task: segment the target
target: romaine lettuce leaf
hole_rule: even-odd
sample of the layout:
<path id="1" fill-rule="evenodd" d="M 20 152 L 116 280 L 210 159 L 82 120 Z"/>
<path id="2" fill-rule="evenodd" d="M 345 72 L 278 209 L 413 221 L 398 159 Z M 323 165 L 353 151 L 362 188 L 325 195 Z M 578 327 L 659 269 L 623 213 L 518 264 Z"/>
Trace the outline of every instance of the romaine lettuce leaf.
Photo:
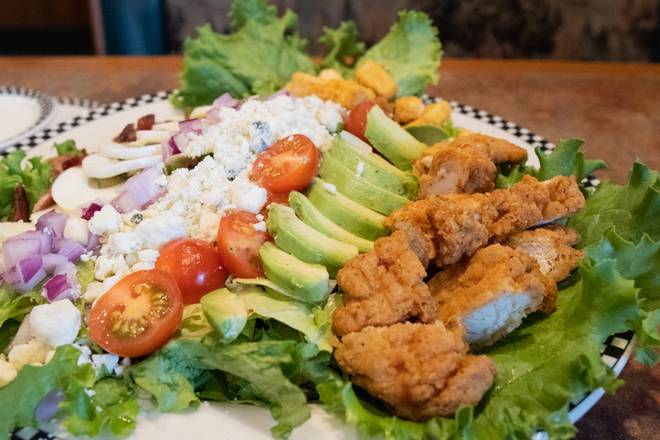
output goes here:
<path id="1" fill-rule="evenodd" d="M 304 51 L 304 41 L 294 32 L 297 22 L 297 15 L 289 10 L 279 19 L 275 16 L 273 7 L 268 5 L 263 1 L 249 0 L 237 0 L 232 9 L 232 22 L 237 31 L 232 34 L 224 35 L 214 33 L 208 25 L 199 28 L 197 38 L 186 40 L 182 74 L 180 80 L 180 90 L 173 100 L 174 104 L 183 107 L 192 107 L 211 103 L 217 97 L 226 92 L 238 99 L 254 94 L 265 95 L 273 92 L 284 86 L 295 71 L 314 72 L 315 66 L 312 60 Z"/>
<path id="2" fill-rule="evenodd" d="M 26 192 L 29 204 L 31 209 L 41 196 L 47 192 L 50 186 L 52 179 L 52 173 L 50 165 L 45 161 L 38 157 L 27 159 L 26 163 L 22 163 L 27 154 L 21 150 L 17 150 L 8 154 L 4 159 L 0 158 L 0 220 L 11 218 L 13 211 L 15 190 L 17 185 L 23 185 Z"/>
<path id="3" fill-rule="evenodd" d="M 523 165 L 514 167 L 507 173 L 498 173 L 497 180 L 497 188 L 507 188 L 521 180 L 524 175 L 530 175 L 540 180 L 547 180 L 559 175 L 568 176 L 574 175 L 578 183 L 581 183 L 584 178 L 599 169 L 605 168 L 605 163 L 600 160 L 594 160 L 586 159 L 582 150 L 583 140 L 575 138 L 570 138 L 566 139 L 561 139 L 557 144 L 554 150 L 547 154 L 542 151 L 539 147 L 535 147 L 535 153 L 540 163 L 540 167 L 536 169 L 532 167 Z"/>
<path id="4" fill-rule="evenodd" d="M 19 373 L 15 380 L 0 390 L 0 405 L 3 409 L 0 419 L 0 440 L 8 439 L 11 432 L 17 427 L 36 426 L 35 409 L 41 400 L 49 393 L 58 389 L 63 391 L 64 399 L 61 403 L 58 418 L 73 434 L 94 436 L 102 432 L 107 427 L 113 436 L 124 436 L 133 431 L 139 408 L 137 401 L 126 383 L 119 379 L 103 379 L 96 384 L 96 373 L 90 364 L 77 365 L 81 352 L 72 346 L 63 346 L 58 348 L 52 360 L 43 367 L 25 366 Z"/>
<path id="5" fill-rule="evenodd" d="M 343 21 L 338 28 L 334 29 L 327 27 L 323 27 L 323 33 L 319 38 L 319 42 L 326 46 L 329 50 L 321 62 L 321 67 L 334 69 L 341 73 L 343 77 L 348 78 L 352 76 L 352 69 L 359 57 L 363 55 L 365 51 L 365 44 L 358 40 L 358 31 L 354 21 Z"/>
<path id="6" fill-rule="evenodd" d="M 383 39 L 368 50 L 358 63 L 368 59 L 382 64 L 394 78 L 398 85 L 398 96 L 423 94 L 429 84 L 436 84 L 438 80 L 438 69 L 442 53 L 441 45 L 437 35 L 437 30 L 433 25 L 430 19 L 425 13 L 417 11 L 401 11 L 399 15 L 399 21 L 393 25 Z"/>
<path id="7" fill-rule="evenodd" d="M 569 225 L 575 228 L 581 235 L 581 245 L 587 246 L 600 240 L 607 229 L 614 227 L 616 231 L 623 239 L 635 242 L 639 241 L 644 234 L 648 234 L 653 241 L 660 240 L 660 179 L 658 172 L 651 170 L 638 160 L 634 165 L 626 185 L 617 185 L 610 182 L 603 182 L 594 193 L 588 197 L 585 208 L 575 215 L 569 221 Z"/>

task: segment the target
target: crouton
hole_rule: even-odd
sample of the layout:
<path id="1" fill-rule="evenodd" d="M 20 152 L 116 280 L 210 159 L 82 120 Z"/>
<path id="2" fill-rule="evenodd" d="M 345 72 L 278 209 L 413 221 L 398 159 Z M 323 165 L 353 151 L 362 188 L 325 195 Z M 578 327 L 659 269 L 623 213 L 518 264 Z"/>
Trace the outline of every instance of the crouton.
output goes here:
<path id="1" fill-rule="evenodd" d="M 360 84 L 373 90 L 378 96 L 382 96 L 388 99 L 393 97 L 396 95 L 398 88 L 396 83 L 392 77 L 382 65 L 370 60 L 366 60 L 357 67 L 355 74 L 356 81 Z"/>
<path id="2" fill-rule="evenodd" d="M 423 101 L 418 96 L 404 96 L 396 99 L 394 105 L 394 117 L 397 122 L 401 124 L 406 124 L 420 117 L 424 109 Z"/>

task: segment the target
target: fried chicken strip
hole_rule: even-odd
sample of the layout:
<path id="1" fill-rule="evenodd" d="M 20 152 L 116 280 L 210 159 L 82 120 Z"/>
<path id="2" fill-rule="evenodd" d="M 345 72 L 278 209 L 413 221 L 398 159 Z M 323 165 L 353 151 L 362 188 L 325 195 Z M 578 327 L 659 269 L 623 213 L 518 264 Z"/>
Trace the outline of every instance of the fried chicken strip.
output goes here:
<path id="1" fill-rule="evenodd" d="M 491 242 L 502 242 L 512 235 L 534 226 L 548 223 L 576 212 L 584 206 L 585 200 L 574 177 L 558 176 L 546 181 L 541 182 L 530 176 L 525 176 L 520 182 L 508 189 L 500 189 L 486 194 L 470 194 L 436 195 L 408 204 L 391 214 L 386 221 L 387 226 L 394 231 L 400 230 L 406 233 L 411 247 L 425 267 L 432 260 L 439 268 L 455 263 Z"/>
<path id="2" fill-rule="evenodd" d="M 535 259 L 539 265 L 541 271 L 556 282 L 560 281 L 568 277 L 571 271 L 575 269 L 584 256 L 584 252 L 573 247 L 579 240 L 579 236 L 574 229 L 558 225 L 551 225 L 530 230 L 524 231 L 514 235 L 504 242 L 504 245 L 523 251 Z"/>
<path id="3" fill-rule="evenodd" d="M 390 236 L 376 240 L 373 250 L 358 256 L 349 261 L 337 274 L 337 282 L 344 294 L 344 304 L 333 312 L 333 322 L 335 331 L 339 336 L 358 331 L 367 326 L 383 326 L 403 321 L 407 319 L 415 319 L 422 322 L 432 322 L 435 318 L 435 305 L 423 280 L 426 275 L 425 269 L 410 248 L 405 235 L 401 232 L 396 232 Z"/>
<path id="4" fill-rule="evenodd" d="M 441 142 L 429 148 L 422 157 L 415 162 L 413 168 L 420 182 L 419 198 L 437 194 L 452 194 L 485 192 L 493 190 L 497 172 L 496 164 L 503 163 L 520 163 L 526 161 L 527 155 L 525 150 L 505 140 L 481 134 L 468 134 L 459 136 L 450 142 Z"/>
<path id="5" fill-rule="evenodd" d="M 374 396 L 388 403 L 397 415 L 414 420 L 423 420 L 436 416 L 449 416 L 462 405 L 472 405 L 477 403 L 491 386 L 496 372 L 494 364 L 488 357 L 469 355 L 467 345 L 464 341 L 464 330 L 459 324 L 447 329 L 440 321 L 431 324 L 401 323 L 386 327 L 368 327 L 359 332 L 346 335 L 334 353 L 335 358 L 343 370 L 351 376 L 351 380 Z"/>
<path id="6" fill-rule="evenodd" d="M 460 318 L 466 330 L 466 341 L 471 345 L 480 347 L 490 345 L 518 327 L 526 316 L 535 311 L 551 312 L 555 306 L 557 290 L 554 280 L 544 275 L 535 259 L 523 251 L 498 244 L 493 244 L 479 250 L 470 258 L 454 265 L 436 275 L 428 284 L 434 298 L 438 304 L 438 318 L 444 322 Z"/>

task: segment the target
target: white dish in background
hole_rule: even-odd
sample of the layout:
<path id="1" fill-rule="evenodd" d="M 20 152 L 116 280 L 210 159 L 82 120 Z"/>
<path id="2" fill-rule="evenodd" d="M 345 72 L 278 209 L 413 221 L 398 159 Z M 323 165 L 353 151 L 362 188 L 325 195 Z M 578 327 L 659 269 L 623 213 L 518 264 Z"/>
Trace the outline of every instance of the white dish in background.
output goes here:
<path id="1" fill-rule="evenodd" d="M 55 116 L 55 100 L 51 97 L 36 91 L 28 89 L 9 87 L 0 87 L 0 151 L 7 147 L 16 143 L 45 126 Z"/>
<path id="2" fill-rule="evenodd" d="M 267 409 L 253 406 L 222 403 L 204 403 L 195 411 L 187 411 L 177 414 L 161 414 L 156 411 L 148 411 L 140 415 L 136 430 L 129 438 L 137 440 L 177 440 L 183 438 L 193 438 L 197 440 L 225 440 L 241 438 L 253 440 L 272 439 L 269 429 L 275 424 Z M 134 122 L 140 117 L 153 112 L 157 121 L 181 119 L 182 115 L 164 99 L 167 95 L 161 92 L 157 95 L 146 95 L 120 103 L 115 103 L 93 110 L 89 122 L 75 127 L 56 136 L 30 150 L 29 155 L 53 156 L 52 143 L 73 139 L 89 152 L 93 152 L 116 136 L 127 123 Z M 539 166 L 533 147 L 538 145 L 546 152 L 555 146 L 546 140 L 515 124 L 477 109 L 454 102 L 452 118 L 457 126 L 499 137 L 504 138 L 526 149 L 529 155 L 529 165 Z M 357 439 L 358 435 L 354 427 L 327 413 L 317 405 L 312 405 L 312 416 L 307 422 L 294 430 L 290 438 L 294 440 L 312 439 L 319 440 L 342 439 Z M 603 346 L 602 359 L 618 375 L 626 364 L 634 348 L 633 331 L 608 338 Z M 574 423 L 596 404 L 605 392 L 598 388 L 570 408 L 569 418 Z M 29 438 L 33 440 L 50 438 L 44 433 L 36 433 L 31 429 Z M 545 433 L 538 433 L 533 439 L 542 439 Z"/>

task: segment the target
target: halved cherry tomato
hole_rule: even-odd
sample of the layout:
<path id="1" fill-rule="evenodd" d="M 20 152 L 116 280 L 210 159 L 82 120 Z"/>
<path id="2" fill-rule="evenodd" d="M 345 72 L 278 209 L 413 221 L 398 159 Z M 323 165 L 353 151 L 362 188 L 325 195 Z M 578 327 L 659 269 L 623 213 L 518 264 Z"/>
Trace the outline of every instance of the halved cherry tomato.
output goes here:
<path id="1" fill-rule="evenodd" d="M 345 127 L 347 131 L 365 141 L 368 141 L 365 137 L 365 133 L 367 118 L 367 114 L 371 108 L 376 104 L 370 101 L 366 101 L 357 105 L 350 110 Z"/>
<path id="2" fill-rule="evenodd" d="M 133 272 L 122 279 L 98 300 L 92 308 L 88 321 L 90 337 L 105 350 L 120 356 L 134 357 L 149 354 L 164 345 L 175 333 L 183 315 L 183 302 L 181 293 L 174 279 L 169 275 L 158 270 Z"/>
<path id="3" fill-rule="evenodd" d="M 220 253 L 216 248 L 200 240 L 188 239 L 178 239 L 165 244 L 160 250 L 160 254 L 155 264 L 156 268 L 173 276 L 183 296 L 184 304 L 191 304 L 198 303 L 204 294 L 224 286 L 227 273 L 222 267 Z"/>
<path id="4" fill-rule="evenodd" d="M 221 219 L 217 236 L 217 243 L 224 267 L 233 275 L 243 278 L 251 278 L 263 276 L 263 271 L 259 260 L 258 251 L 262 244 L 272 238 L 266 231 L 256 230 L 254 224 L 260 223 L 255 214 L 244 211 L 237 211 L 226 215 Z"/>
<path id="5" fill-rule="evenodd" d="M 317 172 L 319 161 L 319 152 L 313 142 L 306 136 L 299 134 L 295 134 L 279 140 L 258 155 L 253 165 L 251 178 L 270 192 L 281 193 L 302 189 L 308 186 Z"/>
<path id="6" fill-rule="evenodd" d="M 289 204 L 289 196 L 290 192 L 276 193 L 269 192 L 267 197 L 267 201 L 265 207 L 266 207 L 272 203 L 276 203 L 283 204 L 288 206 Z"/>

